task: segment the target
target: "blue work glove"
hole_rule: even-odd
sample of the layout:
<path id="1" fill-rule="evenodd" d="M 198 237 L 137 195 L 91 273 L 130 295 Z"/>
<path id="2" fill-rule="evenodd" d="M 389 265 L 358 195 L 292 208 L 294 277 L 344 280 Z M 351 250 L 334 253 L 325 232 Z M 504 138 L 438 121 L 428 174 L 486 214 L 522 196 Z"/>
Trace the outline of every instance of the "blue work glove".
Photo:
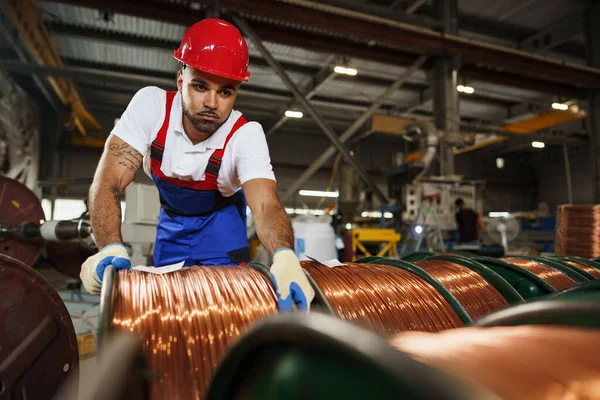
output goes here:
<path id="1" fill-rule="evenodd" d="M 106 268 L 111 265 L 118 269 L 131 269 L 131 262 L 126 247 L 120 243 L 113 243 L 102 248 L 98 253 L 91 256 L 83 263 L 80 277 L 84 286 L 89 293 L 98 295 L 101 291 L 103 276 Z"/>
<path id="2" fill-rule="evenodd" d="M 301 311 L 310 311 L 310 305 L 315 295 L 314 291 L 307 278 L 294 251 L 288 248 L 281 248 L 276 251 L 273 258 L 273 263 L 270 269 L 271 273 L 271 280 L 275 288 L 280 312 L 292 312 L 295 306 Z"/>

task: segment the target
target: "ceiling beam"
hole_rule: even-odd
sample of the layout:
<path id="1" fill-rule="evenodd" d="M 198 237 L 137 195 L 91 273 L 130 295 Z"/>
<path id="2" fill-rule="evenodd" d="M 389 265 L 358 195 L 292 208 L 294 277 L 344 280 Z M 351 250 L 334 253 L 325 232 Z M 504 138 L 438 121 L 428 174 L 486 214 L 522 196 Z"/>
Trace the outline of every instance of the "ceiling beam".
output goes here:
<path id="1" fill-rule="evenodd" d="M 178 42 L 158 39 L 141 36 L 123 32 L 117 32 L 106 29 L 102 29 L 94 27 L 85 27 L 78 25 L 52 21 L 45 21 L 45 24 L 49 30 L 55 34 L 81 38 L 99 40 L 111 43 L 119 43 L 156 50 L 167 51 L 170 53 L 180 44 Z M 341 75 L 338 79 L 374 85 L 388 86 L 392 83 L 392 79 L 385 79 L 365 73 L 362 73 L 357 76 L 351 77 Z M 318 75 L 320 68 L 286 61 L 279 61 L 286 71 L 305 74 L 311 76 Z M 250 56 L 250 65 L 269 67 L 267 63 L 262 57 Z M 420 91 L 425 85 L 421 85 L 414 83 L 407 83 L 405 90 Z M 333 71 L 333 64 L 329 67 Z M 327 68 L 326 64 L 323 68 Z"/>
<path id="2" fill-rule="evenodd" d="M 68 66 L 61 68 L 51 67 L 11 60 L 0 60 L 0 70 L 23 74 L 41 76 L 56 76 L 69 77 L 75 81 L 84 83 L 95 82 L 98 87 L 105 87 L 110 90 L 111 85 L 117 85 L 121 82 L 130 87 L 159 86 L 169 90 L 175 90 L 175 80 L 173 74 L 154 71 L 144 71 L 132 68 L 112 66 L 94 63 L 86 63 L 87 67 L 73 66 Z M 244 84 L 240 90 L 240 96 L 248 96 L 269 98 L 279 101 L 290 101 L 292 97 L 289 91 L 248 84 Z M 316 105 L 334 108 L 360 111 L 369 107 L 371 103 L 367 101 L 344 100 L 323 96 L 314 96 L 310 101 Z M 390 109 L 393 105 L 390 101 L 380 107 L 385 110 Z M 89 67 L 93 64 L 97 67 Z"/>
<path id="3" fill-rule="evenodd" d="M 383 46 L 376 41 L 363 40 L 358 42 L 349 38 L 334 37 L 317 31 L 299 33 L 296 29 L 280 26 L 275 26 L 265 22 L 253 21 L 252 25 L 257 33 L 263 40 L 301 47 L 309 49 L 371 60 L 376 59 L 381 62 L 398 65 L 409 66 L 418 56 L 406 51 Z M 192 24 L 202 17 L 202 13 L 177 4 L 156 3 L 151 1 L 143 2 L 136 1 L 128 2 L 121 2 L 114 0 L 106 0 L 100 3 L 90 0 L 51 0 L 58 2 L 66 3 L 98 9 L 109 7 L 115 12 L 156 20 L 188 25 Z M 525 77 L 515 74 L 488 68 L 479 64 L 485 59 L 478 59 L 475 65 L 463 65 L 462 72 L 463 76 L 496 83 L 509 82 L 505 85 L 535 90 L 546 93 L 567 95 L 571 97 L 584 98 L 588 96 L 586 90 L 575 86 L 584 83 L 584 80 L 563 84 L 532 76 Z M 512 63 L 518 63 L 522 61 L 519 57 L 510 57 Z M 532 66 L 520 65 L 530 71 L 535 70 Z M 401 32 L 388 32 L 396 36 L 402 36 Z M 561 68 L 566 69 L 569 74 L 571 69 L 561 64 Z M 551 67 L 557 67 L 554 62 L 550 62 Z M 540 76 L 544 73 L 540 68 Z M 327 22 L 324 26 L 330 26 Z M 496 51 L 491 55 L 497 55 Z"/>
<path id="4" fill-rule="evenodd" d="M 416 12 L 419 8 L 428 2 L 428 0 L 412 0 L 408 5 L 406 8 L 405 12 L 408 14 L 412 14 Z"/>
<path id="5" fill-rule="evenodd" d="M 580 12 L 576 12 L 560 20 L 553 23 L 546 28 L 534 34 L 519 42 L 519 48 L 528 51 L 543 53 L 548 51 L 568 41 L 575 36 L 582 33 L 584 25 L 584 15 Z"/>
<path id="6" fill-rule="evenodd" d="M 337 10 L 333 7 L 321 9 L 302 7 L 297 4 L 264 2 L 257 0 L 222 0 L 222 6 L 230 11 L 256 17 L 267 18 L 308 28 L 323 30 L 336 35 L 343 35 L 361 40 L 373 41 L 386 45 L 399 47 L 410 51 L 444 55 L 459 55 L 466 64 L 485 64 L 490 67 L 509 70 L 524 76 L 536 76 L 551 80 L 578 85 L 583 85 L 596 88 L 600 87 L 600 70 L 567 63 L 557 60 L 535 56 L 525 52 L 473 40 L 466 40 L 455 35 L 444 34 L 432 30 L 366 15 L 359 17 L 342 15 L 343 10 Z M 205 0 L 199 2 L 206 3 L 211 1 Z M 166 6 L 162 4 L 160 12 Z"/>
<path id="7" fill-rule="evenodd" d="M 430 28 L 437 28 L 441 27 L 441 20 L 427 16 L 417 15 L 412 15 L 419 7 L 429 0 L 416 0 L 404 11 L 398 10 L 394 4 L 389 7 L 382 7 L 375 4 L 353 0 L 316 0 L 317 2 L 350 10 L 390 19 L 400 22 Z"/>

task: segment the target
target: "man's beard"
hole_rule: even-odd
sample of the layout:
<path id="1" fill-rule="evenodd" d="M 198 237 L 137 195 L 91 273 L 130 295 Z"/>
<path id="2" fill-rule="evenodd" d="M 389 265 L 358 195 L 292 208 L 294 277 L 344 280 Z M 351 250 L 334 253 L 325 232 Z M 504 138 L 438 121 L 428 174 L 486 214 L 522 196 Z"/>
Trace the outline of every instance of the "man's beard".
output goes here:
<path id="1" fill-rule="evenodd" d="M 182 99 L 182 106 L 183 112 L 186 117 L 192 124 L 197 131 L 211 135 L 213 134 L 225 123 L 226 119 L 222 121 L 214 120 L 215 121 L 205 120 L 194 116 L 190 113 Z M 206 114 L 218 117 L 215 113 L 206 112 Z"/>

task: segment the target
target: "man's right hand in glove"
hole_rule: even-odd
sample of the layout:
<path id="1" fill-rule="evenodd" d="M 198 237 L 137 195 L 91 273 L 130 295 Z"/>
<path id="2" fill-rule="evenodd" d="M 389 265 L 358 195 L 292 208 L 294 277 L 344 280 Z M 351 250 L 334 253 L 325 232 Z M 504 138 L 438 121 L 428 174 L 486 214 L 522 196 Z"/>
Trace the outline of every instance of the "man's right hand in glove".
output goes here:
<path id="1" fill-rule="evenodd" d="M 104 247 L 96 254 L 90 257 L 83 263 L 80 277 L 84 286 L 89 293 L 98 295 L 101 291 L 103 277 L 105 269 L 111 264 L 117 269 L 131 269 L 131 262 L 126 247 L 120 243 L 114 243 Z"/>

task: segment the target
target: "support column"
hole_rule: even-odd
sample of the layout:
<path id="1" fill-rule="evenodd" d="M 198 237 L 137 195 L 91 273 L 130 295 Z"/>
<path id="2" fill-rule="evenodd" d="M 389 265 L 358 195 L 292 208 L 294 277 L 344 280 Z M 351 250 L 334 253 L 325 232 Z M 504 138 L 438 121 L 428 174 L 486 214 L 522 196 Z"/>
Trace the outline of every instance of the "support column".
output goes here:
<path id="1" fill-rule="evenodd" d="M 458 71 L 459 61 L 458 57 L 439 56 L 435 59 L 431 73 L 431 77 L 433 92 L 433 102 L 434 120 L 437 128 L 445 132 L 458 132 L 460 121 L 457 87 L 458 83 Z M 436 0 L 434 4 L 440 19 L 443 23 L 443 29 L 445 33 L 453 34 L 457 34 L 458 30 L 457 13 L 458 8 L 457 4 L 457 0 Z M 440 163 L 439 174 L 444 175 L 454 173 L 454 156 L 450 147 L 444 140 L 440 140 L 439 157 Z"/>
<path id="2" fill-rule="evenodd" d="M 600 156 L 600 90 L 594 90 L 590 92 L 589 100 L 590 106 L 590 118 L 588 126 L 591 147 L 591 173 L 593 192 L 593 198 L 591 199 L 595 204 L 600 203 L 600 162 L 598 159 Z M 595 4 L 589 6 L 589 10 L 586 14 L 586 40 L 588 65 L 592 67 L 600 67 L 600 5 Z"/>

